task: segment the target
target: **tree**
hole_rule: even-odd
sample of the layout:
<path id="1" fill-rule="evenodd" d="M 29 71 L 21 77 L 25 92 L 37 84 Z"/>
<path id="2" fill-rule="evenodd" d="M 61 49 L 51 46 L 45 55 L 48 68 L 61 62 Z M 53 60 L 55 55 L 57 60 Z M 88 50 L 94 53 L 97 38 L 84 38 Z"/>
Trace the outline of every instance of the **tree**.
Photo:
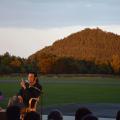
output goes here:
<path id="1" fill-rule="evenodd" d="M 120 69 L 120 56 L 117 54 L 116 54 L 112 56 L 111 66 L 113 67 L 115 73 L 118 73 Z"/>
<path id="2" fill-rule="evenodd" d="M 61 58 L 57 59 L 55 63 L 53 64 L 52 68 L 52 72 L 58 74 L 66 74 L 77 73 L 78 71 L 76 61 L 74 59 L 70 58 L 62 57 L 64 58 Z"/>
<path id="3" fill-rule="evenodd" d="M 10 62 L 10 65 L 13 69 L 15 73 L 18 72 L 16 73 L 20 72 L 21 63 L 19 59 L 17 58 L 16 58 Z"/>
<path id="4" fill-rule="evenodd" d="M 46 54 L 45 53 L 41 54 L 41 56 L 39 58 L 38 64 L 37 64 L 39 68 L 41 73 L 45 74 L 52 73 L 52 66 L 54 63 L 56 59 L 56 56 L 50 54 Z"/>

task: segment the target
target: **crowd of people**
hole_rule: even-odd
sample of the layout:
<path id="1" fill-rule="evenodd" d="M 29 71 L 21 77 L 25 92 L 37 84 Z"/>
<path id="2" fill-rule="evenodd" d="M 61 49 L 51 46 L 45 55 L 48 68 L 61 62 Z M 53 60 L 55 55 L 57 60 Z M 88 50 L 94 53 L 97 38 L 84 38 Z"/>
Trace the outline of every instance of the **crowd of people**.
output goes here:
<path id="1" fill-rule="evenodd" d="M 88 108 L 83 107 L 78 109 L 77 109 L 75 113 L 75 120 L 98 120 L 98 116 L 97 118 Z M 21 120 L 20 117 L 21 119 L 20 114 L 21 116 L 20 111 L 20 107 L 16 106 L 11 106 L 9 107 L 8 107 L 6 111 L 7 119 L 8 120 Z M 64 120 L 63 117 L 63 115 L 61 111 L 57 109 L 53 109 L 55 110 L 50 111 L 48 115 L 47 116 L 47 120 Z M 33 111 L 25 113 L 23 120 L 41 120 L 42 115 L 39 113 L 35 111 Z M 116 120 L 120 120 L 120 111 L 118 111 L 116 115 Z"/>
<path id="2" fill-rule="evenodd" d="M 95 116 L 93 114 L 89 109 L 85 108 L 79 108 L 75 113 L 75 120 L 97 120 L 99 119 Z M 11 106 L 7 108 L 6 114 L 7 116 L 7 120 L 20 120 L 21 117 L 19 116 L 21 115 L 20 112 L 20 107 L 18 106 Z M 51 111 L 50 112 L 47 117 L 47 120 L 63 120 L 63 116 L 62 112 L 56 109 Z M 35 111 L 33 111 L 25 113 L 23 120 L 41 120 L 40 118 L 42 117 L 41 114 Z"/>

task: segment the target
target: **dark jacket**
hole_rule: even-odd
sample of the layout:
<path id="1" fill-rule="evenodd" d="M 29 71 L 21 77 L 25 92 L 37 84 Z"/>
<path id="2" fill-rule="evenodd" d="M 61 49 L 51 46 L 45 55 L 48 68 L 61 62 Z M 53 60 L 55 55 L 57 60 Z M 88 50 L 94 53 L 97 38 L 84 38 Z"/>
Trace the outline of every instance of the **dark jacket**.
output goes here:
<path id="1" fill-rule="evenodd" d="M 26 89 L 21 88 L 18 94 L 19 95 L 23 97 L 23 102 L 26 107 L 27 105 L 28 107 L 29 103 L 30 98 L 36 98 L 40 96 L 41 96 L 42 92 L 42 86 L 38 83 L 37 82 L 34 86 L 30 87 L 29 84 L 26 86 Z"/>

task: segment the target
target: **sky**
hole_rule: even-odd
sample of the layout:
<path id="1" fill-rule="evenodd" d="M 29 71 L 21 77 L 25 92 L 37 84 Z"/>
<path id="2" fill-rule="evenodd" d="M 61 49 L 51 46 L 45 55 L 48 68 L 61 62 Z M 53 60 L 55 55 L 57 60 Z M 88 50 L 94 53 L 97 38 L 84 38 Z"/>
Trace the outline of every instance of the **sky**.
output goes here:
<path id="1" fill-rule="evenodd" d="M 72 33 L 82 30 L 85 28 L 94 28 L 98 27 L 104 30 L 109 32 L 109 31 L 120 35 L 120 0 L 0 0 L 0 54 L 4 54 L 7 50 L 11 55 L 14 55 L 27 58 L 28 56 L 45 47 L 46 46 L 52 45 L 52 43 L 59 39 L 63 38 L 71 34 Z"/>

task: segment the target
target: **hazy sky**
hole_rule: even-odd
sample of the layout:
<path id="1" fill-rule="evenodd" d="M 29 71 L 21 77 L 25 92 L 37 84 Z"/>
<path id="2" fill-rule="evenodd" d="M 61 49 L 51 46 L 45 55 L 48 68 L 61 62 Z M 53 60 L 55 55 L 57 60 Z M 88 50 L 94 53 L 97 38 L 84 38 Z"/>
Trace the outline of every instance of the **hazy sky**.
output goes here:
<path id="1" fill-rule="evenodd" d="M 6 52 L 7 51 L 11 53 L 12 54 L 23 57 L 27 57 L 38 50 L 39 50 L 44 47 L 50 45 L 56 40 L 64 37 L 74 32 L 82 30 L 83 28 L 90 27 L 99 27 L 105 30 L 120 34 L 120 0 L 0 0 L 0 54 L 2 54 Z"/>

